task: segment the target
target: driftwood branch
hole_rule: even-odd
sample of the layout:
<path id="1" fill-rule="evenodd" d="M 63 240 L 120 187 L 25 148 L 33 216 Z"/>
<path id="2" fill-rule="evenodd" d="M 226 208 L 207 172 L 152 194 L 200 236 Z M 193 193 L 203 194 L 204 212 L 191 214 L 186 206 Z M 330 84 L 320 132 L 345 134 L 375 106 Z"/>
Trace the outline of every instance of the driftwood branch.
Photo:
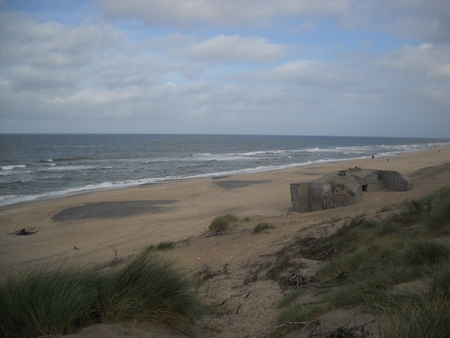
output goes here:
<path id="1" fill-rule="evenodd" d="M 338 328 L 332 331 L 318 332 L 312 331 L 308 334 L 308 338 L 318 337 L 329 338 L 327 337 L 346 338 L 359 338 L 370 337 L 371 333 L 364 327 L 375 322 L 375 320 L 373 320 L 361 325 L 355 325 L 351 327 L 347 327 L 350 322 L 346 324 L 348 325 L 338 327 Z"/>
<path id="2" fill-rule="evenodd" d="M 333 252 L 336 253 L 336 249 L 337 248 L 333 247 L 329 249 L 324 252 L 317 255 L 313 257 L 316 260 L 318 260 L 329 255 L 331 251 L 335 251 Z"/>
<path id="3" fill-rule="evenodd" d="M 313 287 L 318 288 L 324 288 L 333 287 L 342 286 L 338 284 L 325 284 L 315 283 L 317 284 L 312 284 L 301 286 L 301 288 Z"/>
<path id="4" fill-rule="evenodd" d="M 216 306 L 221 306 L 225 304 L 228 299 L 234 297 L 239 297 L 243 294 L 235 294 L 231 295 L 228 295 L 222 303 Z"/>
<path id="5" fill-rule="evenodd" d="M 277 330 L 283 327 L 290 325 L 304 325 L 304 329 L 309 326 L 313 324 L 317 324 L 318 325 L 320 324 L 320 320 L 316 320 L 318 321 L 302 322 L 286 322 L 282 324 L 275 327 L 273 332 L 272 333 L 272 334 L 276 333 Z"/>

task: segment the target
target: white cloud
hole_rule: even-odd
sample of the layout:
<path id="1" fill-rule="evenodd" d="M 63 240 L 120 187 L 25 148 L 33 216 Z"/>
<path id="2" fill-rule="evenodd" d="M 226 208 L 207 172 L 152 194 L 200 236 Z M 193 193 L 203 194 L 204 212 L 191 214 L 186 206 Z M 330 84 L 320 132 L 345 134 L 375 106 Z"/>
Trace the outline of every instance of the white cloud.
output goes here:
<path id="1" fill-rule="evenodd" d="M 5 64 L 16 64 L 26 62 L 28 66 L 48 67 L 49 68 L 71 66 L 78 66 L 89 59 L 92 53 L 96 53 L 116 44 L 125 37 L 122 33 L 114 30 L 112 26 L 99 24 L 95 25 L 85 21 L 75 28 L 69 28 L 58 23 L 50 22 L 39 23 L 28 19 L 13 13 L 1 13 L 1 19 L 5 19 L 0 30 L 0 60 Z"/>
<path id="2" fill-rule="evenodd" d="M 325 62 L 318 60 L 298 60 L 296 61 L 292 61 L 276 67 L 273 70 L 248 73 L 246 77 L 267 81 L 282 82 L 289 85 L 310 86 L 329 86 L 344 85 L 355 81 L 356 80 L 343 75 L 341 71 L 328 66 Z"/>
<path id="3" fill-rule="evenodd" d="M 192 46 L 187 49 L 187 55 L 199 60 L 209 62 L 235 62 L 246 61 L 262 63 L 270 63 L 285 55 L 290 47 L 286 45 L 269 43 L 266 39 L 251 37 L 242 37 L 238 35 L 230 36 L 220 35 L 200 43 Z"/>
<path id="4" fill-rule="evenodd" d="M 388 53 L 380 58 L 380 64 L 382 68 L 391 72 L 394 72 L 396 78 L 401 79 L 414 79 L 421 81 L 431 78 L 438 80 L 448 81 L 450 74 L 450 47 L 441 46 L 439 47 L 424 43 L 417 47 L 408 45 L 404 45 L 401 49 Z"/>

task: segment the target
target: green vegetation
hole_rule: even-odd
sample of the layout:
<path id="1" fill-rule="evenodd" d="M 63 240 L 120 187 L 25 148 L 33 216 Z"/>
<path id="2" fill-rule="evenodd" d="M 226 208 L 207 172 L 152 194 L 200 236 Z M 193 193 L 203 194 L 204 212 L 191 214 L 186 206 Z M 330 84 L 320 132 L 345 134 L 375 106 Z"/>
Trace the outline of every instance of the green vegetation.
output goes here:
<path id="1" fill-rule="evenodd" d="M 253 234 L 256 234 L 266 230 L 272 229 L 276 228 L 271 224 L 266 222 L 262 223 L 257 224 L 253 230 Z"/>
<path id="2" fill-rule="evenodd" d="M 175 242 L 171 241 L 163 241 L 155 245 L 151 245 L 147 247 L 144 251 L 146 253 L 148 253 L 154 251 L 164 251 L 173 249 L 176 245 Z"/>
<path id="3" fill-rule="evenodd" d="M 422 290 L 414 292 L 405 293 L 391 298 L 391 303 L 384 309 L 389 322 L 385 325 L 380 325 L 379 332 L 380 338 L 400 338 L 404 337 L 413 338 L 442 338 L 450 336 L 450 316 L 449 312 L 450 304 L 450 268 L 433 276 L 429 290 L 425 291 Z"/>
<path id="4" fill-rule="evenodd" d="M 237 216 L 236 216 L 232 214 L 225 214 L 214 218 L 209 227 L 209 230 L 216 235 L 219 233 L 224 231 L 229 227 L 230 223 L 238 220 Z"/>
<path id="5" fill-rule="evenodd" d="M 167 325 L 184 332 L 188 330 L 189 320 L 202 314 L 203 308 L 194 291 L 190 280 L 176 269 L 171 262 L 165 262 L 153 255 L 142 254 L 127 265 L 105 271 L 71 268 L 60 268 L 56 269 L 44 268 L 25 272 L 9 278 L 0 284 L 0 335 L 4 337 L 56 335 L 69 333 L 76 327 L 100 322 L 133 321 L 150 321 Z"/>
<path id="6" fill-rule="evenodd" d="M 313 283 L 320 288 L 309 288 L 310 283 L 289 286 L 307 291 L 314 300 L 311 304 L 301 304 L 301 294 L 297 289 L 278 305 L 285 308 L 278 318 L 278 323 L 311 321 L 330 309 L 341 308 L 356 308 L 365 310 L 373 314 L 386 315 L 390 318 L 389 324 L 380 328 L 380 334 L 382 338 L 407 337 L 446 337 L 450 335 L 450 312 L 448 311 L 450 299 L 450 247 L 448 238 L 441 236 L 450 232 L 450 188 L 446 187 L 427 197 L 405 203 L 398 212 L 381 221 L 368 219 L 364 216 L 356 217 L 330 236 L 321 238 L 299 238 L 291 245 L 280 252 L 280 257 L 286 257 L 289 253 L 292 258 L 301 257 L 323 261 L 318 269 Z M 431 277 L 430 289 L 399 295 L 392 291 L 402 283 L 426 280 Z M 280 272 L 271 277 L 282 280 Z M 285 325 L 284 333 L 293 328 Z M 283 268 L 286 264 L 285 259 L 280 259 Z"/>
<path id="7" fill-rule="evenodd" d="M 97 299 L 96 281 L 98 277 L 93 271 L 61 268 L 52 270 L 45 268 L 38 270 L 32 270 L 10 278 L 1 284 L 0 289 L 0 333 L 1 337 L 54 335 L 59 334 L 68 334 L 77 326 L 89 321 L 94 315 Z"/>
<path id="8" fill-rule="evenodd" d="M 304 295 L 306 293 L 306 289 L 296 289 L 286 295 L 280 302 L 278 305 L 278 308 L 284 308 L 291 305 L 294 302 L 300 297 Z"/>

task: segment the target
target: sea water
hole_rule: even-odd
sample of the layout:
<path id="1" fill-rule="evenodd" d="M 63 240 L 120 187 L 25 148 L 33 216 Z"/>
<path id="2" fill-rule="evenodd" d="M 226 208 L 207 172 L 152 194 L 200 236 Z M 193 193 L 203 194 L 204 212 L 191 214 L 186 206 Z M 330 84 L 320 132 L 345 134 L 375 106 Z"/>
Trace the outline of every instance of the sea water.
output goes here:
<path id="1" fill-rule="evenodd" d="M 312 164 L 361 158 L 384 157 L 400 153 L 450 145 L 450 139 L 358 137 L 288 136 L 194 135 L 76 134 L 1 134 L 0 139 L 0 206 L 43 198 L 61 197 L 70 194 L 95 190 L 118 188 L 143 184 L 204 177 L 212 177 L 269 171 Z"/>

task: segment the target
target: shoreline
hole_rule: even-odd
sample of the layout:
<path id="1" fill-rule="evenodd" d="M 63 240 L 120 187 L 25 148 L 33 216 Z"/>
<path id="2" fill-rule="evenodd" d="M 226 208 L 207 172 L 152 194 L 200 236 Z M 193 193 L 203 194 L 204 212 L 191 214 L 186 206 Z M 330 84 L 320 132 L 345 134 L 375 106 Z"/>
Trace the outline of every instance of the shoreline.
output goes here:
<path id="1" fill-rule="evenodd" d="M 208 263 L 214 267 L 236 261 L 243 262 L 253 253 L 271 249 L 277 243 L 289 240 L 294 232 L 329 219 L 350 217 L 364 213 L 374 213 L 385 206 L 398 205 L 409 199 L 419 198 L 436 190 L 443 185 L 450 185 L 450 146 L 405 153 L 391 157 L 389 162 L 384 158 L 338 161 L 267 172 L 227 176 L 218 178 L 201 178 L 146 185 L 96 192 L 88 192 L 55 199 L 24 202 L 0 208 L 0 280 L 19 271 L 43 265 L 75 264 L 80 265 L 98 265 L 112 259 L 113 248 L 124 258 L 134 256 L 144 248 L 165 241 L 181 242 L 204 235 L 212 219 L 227 213 L 235 214 L 241 219 L 248 217 L 253 220 L 246 225 L 248 231 L 259 222 L 270 222 L 277 225 L 276 239 L 262 236 L 254 244 L 243 242 L 239 250 L 235 248 L 203 250 L 206 244 L 193 245 L 181 256 L 175 257 L 190 269 L 198 268 L 200 263 Z M 327 173 L 357 166 L 366 169 L 395 170 L 412 179 L 414 188 L 406 192 L 377 191 L 365 194 L 362 202 L 351 206 L 308 213 L 291 213 L 290 183 L 313 181 Z M 38 233 L 28 236 L 14 236 L 9 234 L 21 229 Z M 55 216 L 68 209 L 73 213 L 55 220 Z"/>
<path id="2" fill-rule="evenodd" d="M 142 186 L 176 183 L 189 180 L 206 179 L 211 179 L 215 180 L 220 179 L 223 177 L 236 177 L 244 175 L 253 175 L 290 170 L 294 170 L 297 168 L 302 168 L 317 165 L 326 165 L 329 163 L 343 163 L 351 161 L 359 161 L 372 160 L 375 158 L 361 157 L 356 158 L 323 160 L 323 159 L 315 161 L 298 164 L 286 165 L 282 168 L 270 169 L 259 171 L 255 168 L 238 170 L 233 172 L 213 173 L 201 175 L 195 175 L 187 177 L 177 178 L 152 178 L 156 181 L 154 182 L 139 183 L 115 187 L 88 189 L 83 190 L 82 186 L 79 191 L 58 194 L 58 191 L 51 192 L 43 194 L 29 200 L 18 201 L 10 204 L 0 205 L 0 211 L 7 208 L 24 204 L 68 198 L 74 196 L 81 196 L 86 194 L 106 192 L 127 189 L 131 189 Z M 434 147 L 417 150 L 412 150 L 401 152 L 394 152 L 394 153 L 376 157 L 377 159 L 394 158 L 403 154 L 409 154 L 432 150 L 433 149 L 441 149 L 450 148 L 450 146 L 444 147 L 432 146 Z M 55 196 L 42 196 L 46 194 L 55 194 Z"/>

